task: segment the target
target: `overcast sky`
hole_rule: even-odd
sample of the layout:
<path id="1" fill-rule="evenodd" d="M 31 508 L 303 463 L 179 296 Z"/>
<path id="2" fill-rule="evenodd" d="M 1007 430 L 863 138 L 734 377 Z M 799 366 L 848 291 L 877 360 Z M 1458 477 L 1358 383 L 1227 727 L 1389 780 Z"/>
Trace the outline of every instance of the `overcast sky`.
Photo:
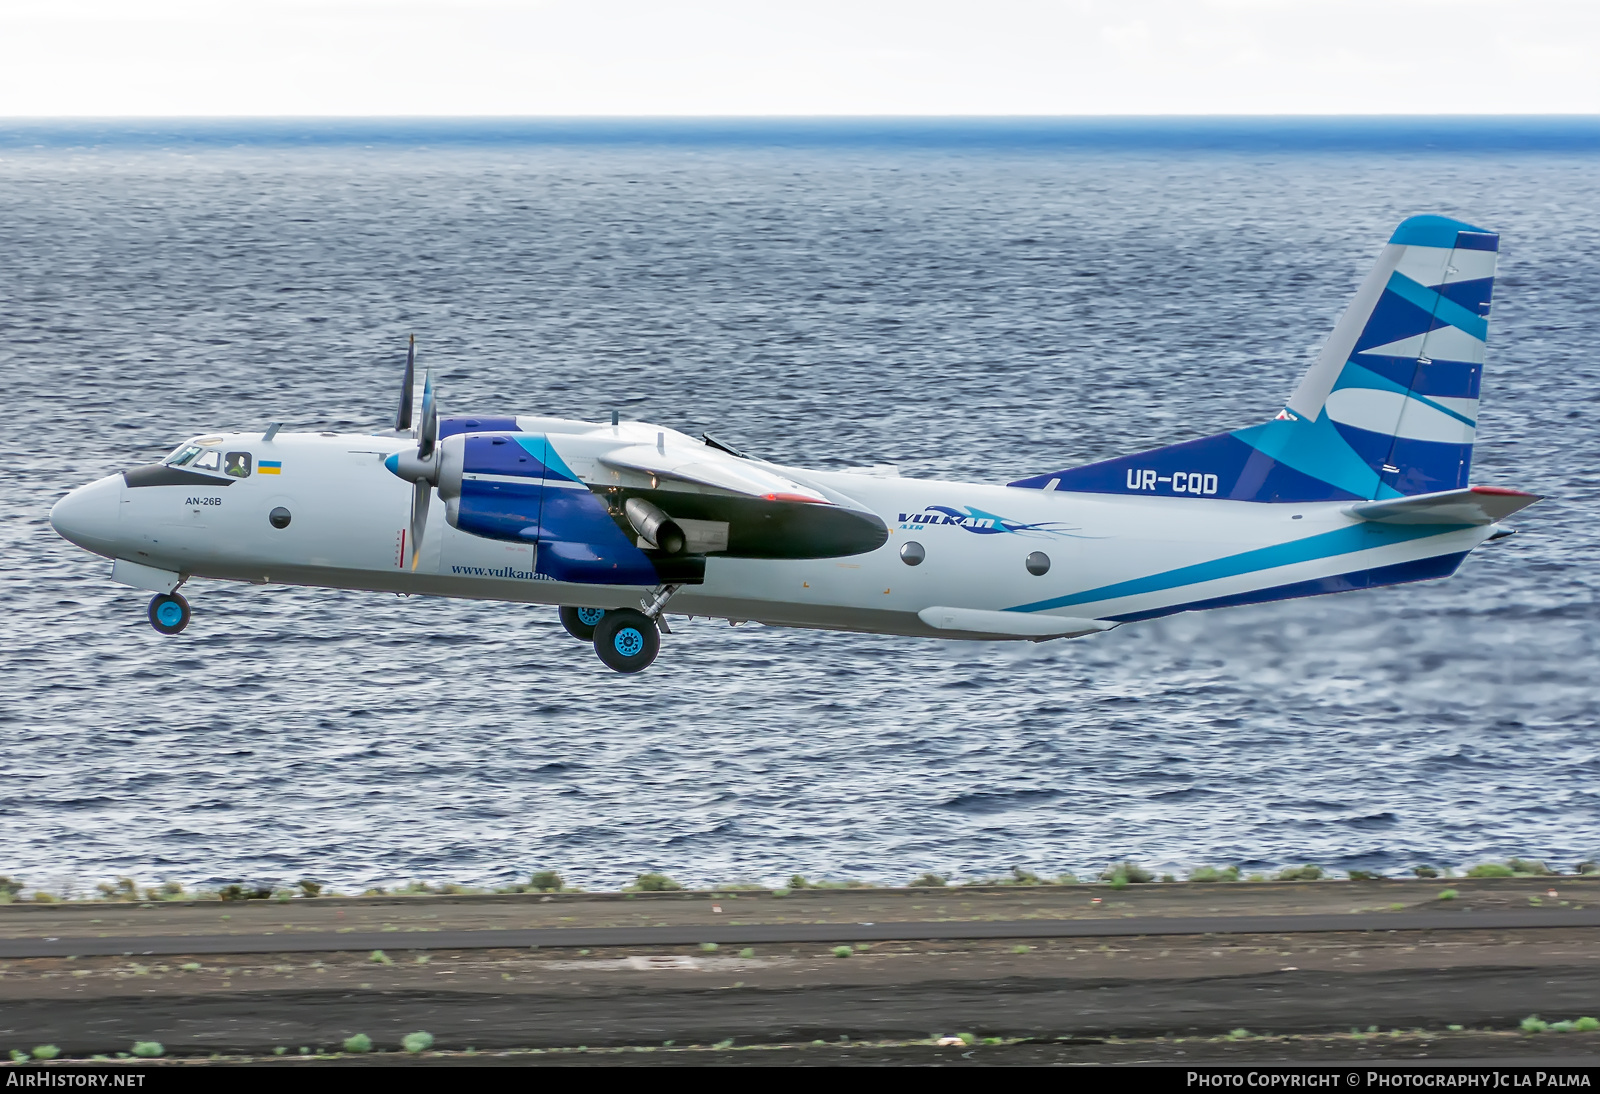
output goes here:
<path id="1" fill-rule="evenodd" d="M 1600 113 L 1600 2 L 1592 0 L 580 0 L 0 0 L 0 115 L 746 115 L 1250 113 Z"/>

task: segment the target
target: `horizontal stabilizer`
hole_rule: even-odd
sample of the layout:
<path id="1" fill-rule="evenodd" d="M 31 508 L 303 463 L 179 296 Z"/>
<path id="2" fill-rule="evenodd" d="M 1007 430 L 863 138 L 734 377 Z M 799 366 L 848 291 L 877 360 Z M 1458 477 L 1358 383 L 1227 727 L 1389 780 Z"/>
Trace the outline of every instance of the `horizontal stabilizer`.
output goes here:
<path id="1" fill-rule="evenodd" d="M 1541 496 L 1507 488 L 1476 486 L 1463 489 L 1360 503 L 1348 506 L 1343 510 L 1348 515 L 1369 521 L 1394 524 L 1486 525 L 1496 523 L 1541 500 Z"/>
<path id="2" fill-rule="evenodd" d="M 1041 614 L 933 606 L 917 613 L 923 622 L 936 629 L 990 635 L 1038 639 L 1079 636 L 1111 629 L 1118 623 L 1092 619 Z"/>

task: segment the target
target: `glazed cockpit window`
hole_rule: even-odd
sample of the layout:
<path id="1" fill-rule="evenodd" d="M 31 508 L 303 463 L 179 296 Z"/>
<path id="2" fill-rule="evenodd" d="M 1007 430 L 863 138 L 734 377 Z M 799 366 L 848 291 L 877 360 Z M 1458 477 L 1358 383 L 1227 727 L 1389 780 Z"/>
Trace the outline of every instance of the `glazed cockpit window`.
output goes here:
<path id="1" fill-rule="evenodd" d="M 250 477 L 252 470 L 252 457 L 250 453 L 244 452 L 228 452 L 224 458 L 223 467 L 225 473 L 231 477 L 240 478 Z"/>
<path id="2" fill-rule="evenodd" d="M 203 451 L 199 446 L 190 444 L 181 446 L 165 461 L 167 465 L 176 467 L 183 466 L 191 462 Z"/>
<path id="3" fill-rule="evenodd" d="M 220 470 L 221 454 L 213 450 L 204 452 L 193 464 L 196 469 L 213 471 Z"/>

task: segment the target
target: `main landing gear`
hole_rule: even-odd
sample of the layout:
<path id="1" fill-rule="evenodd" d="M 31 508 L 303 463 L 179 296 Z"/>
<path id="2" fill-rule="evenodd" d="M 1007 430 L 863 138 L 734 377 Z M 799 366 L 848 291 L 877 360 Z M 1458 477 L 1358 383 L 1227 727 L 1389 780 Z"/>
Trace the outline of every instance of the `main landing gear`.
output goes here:
<path id="1" fill-rule="evenodd" d="M 558 610 L 562 625 L 574 638 L 593 642 L 597 655 L 608 666 L 618 672 L 631 673 L 641 671 L 653 662 L 659 650 L 661 630 L 670 631 L 662 617 L 663 608 L 682 586 L 670 584 L 657 587 L 649 598 L 640 602 L 641 609 L 600 609 L 563 606 Z"/>
<path id="2" fill-rule="evenodd" d="M 559 617 L 563 626 L 571 636 L 581 641 L 589 642 L 594 639 L 595 629 L 607 613 L 604 609 L 580 607 L 560 606 Z"/>
<path id="3" fill-rule="evenodd" d="M 164 635 L 176 635 L 185 629 L 191 619 L 191 609 L 186 599 L 177 593 L 173 592 L 154 596 L 148 605 L 148 616 L 153 629 Z"/>
<path id="4" fill-rule="evenodd" d="M 641 612 L 631 609 L 607 611 L 594 632 L 594 646 L 597 654 L 606 665 L 619 672 L 630 673 L 641 671 L 652 663 L 659 650 L 659 630 L 655 621 Z"/>

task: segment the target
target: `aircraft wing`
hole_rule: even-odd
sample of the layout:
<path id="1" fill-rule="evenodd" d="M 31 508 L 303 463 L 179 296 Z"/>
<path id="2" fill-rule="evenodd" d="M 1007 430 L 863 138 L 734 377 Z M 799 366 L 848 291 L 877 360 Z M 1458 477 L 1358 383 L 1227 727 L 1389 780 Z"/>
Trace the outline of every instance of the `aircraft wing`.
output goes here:
<path id="1" fill-rule="evenodd" d="M 1540 500 L 1542 496 L 1502 487 L 1474 486 L 1462 489 L 1352 504 L 1344 509 L 1345 514 L 1369 521 L 1397 524 L 1487 525 L 1496 523 Z"/>
<path id="2" fill-rule="evenodd" d="M 600 462 L 614 468 L 702 486 L 708 486 L 760 500 L 828 505 L 832 501 L 817 490 L 744 460 L 718 458 L 710 454 L 713 450 L 704 449 L 692 455 L 648 445 L 632 445 L 607 452 L 599 457 Z"/>

